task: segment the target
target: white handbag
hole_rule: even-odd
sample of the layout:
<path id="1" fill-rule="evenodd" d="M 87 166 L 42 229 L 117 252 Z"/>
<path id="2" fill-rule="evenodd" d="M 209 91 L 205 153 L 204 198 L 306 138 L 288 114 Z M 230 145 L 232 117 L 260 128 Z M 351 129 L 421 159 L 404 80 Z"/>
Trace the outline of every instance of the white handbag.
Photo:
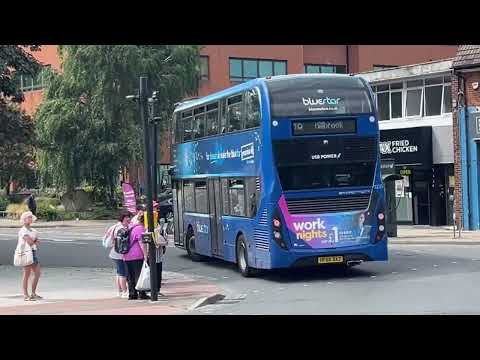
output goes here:
<path id="1" fill-rule="evenodd" d="M 34 262 L 33 257 L 33 252 L 31 247 L 24 242 L 22 244 L 18 244 L 15 251 L 14 256 L 14 266 L 23 267 L 31 265 Z"/>
<path id="2" fill-rule="evenodd" d="M 144 261 L 140 275 L 136 285 L 135 288 L 138 291 L 149 291 L 150 289 L 150 268 L 146 261 Z"/>

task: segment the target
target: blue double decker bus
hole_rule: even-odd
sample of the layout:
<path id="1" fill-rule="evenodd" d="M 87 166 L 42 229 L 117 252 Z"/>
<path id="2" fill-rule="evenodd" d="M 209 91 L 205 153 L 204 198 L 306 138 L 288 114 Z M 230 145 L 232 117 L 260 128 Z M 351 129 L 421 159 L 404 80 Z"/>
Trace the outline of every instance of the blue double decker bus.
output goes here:
<path id="1" fill-rule="evenodd" d="M 356 265 L 364 261 L 387 260 L 387 238 L 385 230 L 385 199 L 380 170 L 379 147 L 379 129 L 372 91 L 366 81 L 357 76 L 329 74 L 303 74 L 270 77 L 252 80 L 202 98 L 180 104 L 173 113 L 172 173 L 175 245 L 186 249 L 192 260 L 197 261 L 205 257 L 214 257 L 236 263 L 243 276 L 253 275 L 260 269 L 267 269 L 328 264 Z"/>

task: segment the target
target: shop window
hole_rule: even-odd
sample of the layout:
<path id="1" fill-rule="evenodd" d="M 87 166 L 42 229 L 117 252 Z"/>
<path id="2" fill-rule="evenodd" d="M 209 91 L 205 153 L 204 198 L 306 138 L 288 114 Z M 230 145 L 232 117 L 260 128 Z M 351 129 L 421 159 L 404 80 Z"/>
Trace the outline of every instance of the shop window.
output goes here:
<path id="1" fill-rule="evenodd" d="M 205 214 L 208 213 L 207 189 L 206 181 L 196 181 L 195 184 L 195 194 L 196 212 Z"/>

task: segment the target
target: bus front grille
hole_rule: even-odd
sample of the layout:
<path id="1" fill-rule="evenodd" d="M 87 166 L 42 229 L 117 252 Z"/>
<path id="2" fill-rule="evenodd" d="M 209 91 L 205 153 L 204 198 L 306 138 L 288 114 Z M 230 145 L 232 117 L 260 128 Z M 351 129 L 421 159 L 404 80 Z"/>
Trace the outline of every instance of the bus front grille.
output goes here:
<path id="1" fill-rule="evenodd" d="M 370 195 L 362 195 L 364 196 L 346 197 L 323 198 L 307 199 L 286 199 L 288 209 L 290 214 L 310 214 L 329 213 L 364 210 L 368 208 Z"/>

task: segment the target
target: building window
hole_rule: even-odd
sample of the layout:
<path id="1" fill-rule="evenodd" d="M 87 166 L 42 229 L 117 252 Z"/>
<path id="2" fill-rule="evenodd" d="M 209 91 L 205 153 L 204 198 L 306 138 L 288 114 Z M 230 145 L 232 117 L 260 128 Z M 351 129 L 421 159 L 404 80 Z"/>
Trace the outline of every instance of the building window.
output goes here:
<path id="1" fill-rule="evenodd" d="M 449 75 L 442 77 L 435 77 L 409 81 L 377 85 L 372 86 L 372 89 L 375 93 L 380 120 L 387 120 L 405 117 L 416 116 L 436 116 L 447 113 L 451 113 L 452 109 L 451 100 L 451 80 Z"/>
<path id="2" fill-rule="evenodd" d="M 433 116 L 441 114 L 442 106 L 443 79 L 442 77 L 433 78 L 425 79 L 425 90 L 424 94 L 425 98 L 425 116 Z"/>
<path id="3" fill-rule="evenodd" d="M 207 56 L 200 56 L 200 76 L 201 80 L 208 80 L 209 78 L 209 57 Z"/>
<path id="4" fill-rule="evenodd" d="M 346 65 L 338 65 L 318 64 L 320 65 L 312 64 L 305 64 L 305 73 L 338 73 L 345 74 L 346 72 Z"/>
<path id="5" fill-rule="evenodd" d="M 378 64 L 374 64 L 373 67 L 374 72 L 376 70 L 381 70 L 395 68 L 399 66 L 397 65 L 386 65 Z"/>
<path id="6" fill-rule="evenodd" d="M 17 80 L 17 84 L 21 91 L 23 92 L 42 89 L 44 86 L 43 76 L 40 72 L 36 77 L 33 77 L 29 75 L 25 75 L 19 74 Z"/>
<path id="7" fill-rule="evenodd" d="M 281 75 L 287 75 L 287 61 L 279 60 L 250 59 L 230 58 L 230 80 L 233 82 L 242 82 L 261 77 Z"/>

